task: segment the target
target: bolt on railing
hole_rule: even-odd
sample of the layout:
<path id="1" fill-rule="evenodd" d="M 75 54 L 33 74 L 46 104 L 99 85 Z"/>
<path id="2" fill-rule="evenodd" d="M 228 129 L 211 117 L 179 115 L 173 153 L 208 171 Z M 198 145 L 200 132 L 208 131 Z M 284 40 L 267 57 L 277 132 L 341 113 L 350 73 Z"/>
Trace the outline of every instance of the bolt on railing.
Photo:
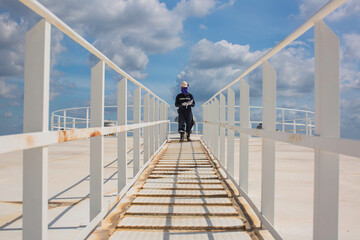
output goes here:
<path id="1" fill-rule="evenodd" d="M 169 105 L 163 100 L 129 75 L 47 9 L 35 0 L 19 0 L 43 18 L 31 29 L 26 33 L 25 50 L 24 99 L 24 134 L 0 136 L 0 154 L 23 149 L 23 239 L 36 240 L 44 240 L 48 238 L 48 189 L 48 146 L 58 143 L 90 138 L 90 220 L 88 224 L 76 239 L 84 239 L 100 223 L 109 210 L 120 200 L 146 167 L 150 160 L 167 140 L 168 110 Z M 86 108 L 85 126 L 91 128 L 77 129 L 77 118 L 71 117 L 70 122 L 65 109 L 62 115 L 57 115 L 57 122 L 62 122 L 63 130 L 49 132 L 49 98 L 51 31 L 52 24 L 64 33 L 97 57 L 99 61 L 91 70 L 91 112 Z M 104 135 L 118 133 L 118 195 L 115 201 L 107 208 L 103 206 L 104 196 L 104 172 Z M 107 65 L 124 77 L 118 84 L 117 126 L 111 127 L 104 127 L 104 93 L 105 71 Z M 126 174 L 127 162 L 127 141 L 126 132 L 134 130 L 134 178 L 128 183 Z M 134 94 L 134 124 L 127 124 L 127 82 L 137 85 Z M 144 162 L 140 162 L 140 141 L 139 132 L 142 127 L 144 131 L 144 140 L 146 144 L 144 151 Z M 146 93 L 143 105 L 146 110 L 142 124 L 141 122 L 141 89 Z M 54 130 L 54 116 L 51 116 L 51 130 Z M 149 107 L 153 110 L 149 119 Z M 151 96 L 151 107 L 149 100 Z"/>
<path id="2" fill-rule="evenodd" d="M 346 1 L 344 0 L 331 0 L 300 27 L 269 51 L 242 73 L 232 82 L 219 91 L 202 105 L 203 109 L 204 130 L 203 139 L 209 149 L 227 171 L 241 193 L 251 205 L 264 226 L 269 230 L 275 239 L 282 239 L 274 227 L 275 185 L 275 142 L 279 141 L 315 149 L 313 239 L 319 240 L 328 239 L 338 239 L 339 179 L 339 154 L 360 157 L 360 141 L 344 139 L 340 138 L 340 118 L 339 39 L 322 20 L 326 16 Z M 315 37 L 315 134 L 312 135 L 311 125 L 312 121 L 307 111 L 304 119 L 292 119 L 289 123 L 285 118 L 284 109 L 282 115 L 281 131 L 276 131 L 276 70 L 267 60 L 300 36 L 313 26 Z M 249 136 L 262 137 L 261 207 L 259 210 L 248 195 L 249 149 Z M 250 96 L 249 85 L 243 78 L 259 66 L 262 66 L 263 76 L 263 88 L 262 129 L 251 129 L 250 120 L 250 109 L 249 102 Z M 231 87 L 235 84 L 240 84 L 240 124 L 236 125 L 234 121 L 234 92 Z M 240 134 L 240 159 L 234 159 L 233 134 L 234 130 Z M 305 120 L 305 134 L 298 134 L 298 123 Z M 286 132 L 286 125 L 292 126 L 292 132 Z M 227 122 L 225 118 L 225 110 L 227 106 Z M 227 158 L 224 152 L 227 143 Z M 227 98 L 223 95 L 227 90 Z M 220 143 L 220 153 L 217 151 Z M 234 160 L 240 163 L 234 165 Z M 220 113 L 218 110 L 220 101 Z"/>

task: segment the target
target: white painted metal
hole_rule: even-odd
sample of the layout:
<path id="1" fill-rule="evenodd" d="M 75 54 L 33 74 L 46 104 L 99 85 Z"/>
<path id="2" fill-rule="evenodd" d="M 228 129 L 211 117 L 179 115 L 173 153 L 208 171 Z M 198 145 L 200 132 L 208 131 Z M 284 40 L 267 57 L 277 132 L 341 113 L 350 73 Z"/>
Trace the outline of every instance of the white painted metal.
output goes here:
<path id="1" fill-rule="evenodd" d="M 315 122 L 315 135 L 337 138 L 340 138 L 340 91 L 339 68 L 339 39 L 324 22 L 320 21 L 316 23 L 314 31 L 315 39 Z M 316 240 L 325 239 L 334 240 L 338 239 L 339 179 L 339 154 L 315 149 L 314 204 L 314 221 L 313 238 Z"/>
<path id="2" fill-rule="evenodd" d="M 103 203 L 103 175 L 104 177 L 103 169 L 104 145 L 103 140 L 103 136 L 96 136 L 90 139 L 90 221 L 94 218 L 102 211 Z M 90 111 L 91 119 L 91 127 L 104 127 L 104 93 L 105 71 L 105 64 L 102 60 L 91 69 L 91 113 Z"/>
<path id="3" fill-rule="evenodd" d="M 67 114 L 66 109 L 63 114 L 63 121 L 64 119 L 63 123 L 64 121 L 63 126 L 63 130 L 67 130 L 67 124 L 66 117 L 67 119 L 66 114 L 66 112 Z"/>
<path id="4" fill-rule="evenodd" d="M 127 177 L 126 175 L 127 171 L 127 132 L 122 132 L 118 134 L 117 142 L 117 146 L 118 180 L 118 192 L 120 192 L 122 188 L 126 185 Z M 118 125 L 127 125 L 127 79 L 123 78 L 118 84 L 117 93 L 117 100 L 118 104 L 117 115 Z"/>
<path id="5" fill-rule="evenodd" d="M 214 154 L 217 156 L 219 156 L 219 128 L 218 126 L 214 126 Z M 219 102 L 217 98 L 215 98 L 214 101 L 214 113 L 213 118 L 214 116 L 214 122 L 218 123 L 219 121 Z"/>
<path id="6" fill-rule="evenodd" d="M 150 157 L 152 156 L 155 151 L 155 128 L 156 127 L 152 126 L 150 128 Z M 149 116 L 150 122 L 154 122 L 155 120 L 155 98 L 152 96 L 150 100 L 150 107 Z"/>
<path id="7" fill-rule="evenodd" d="M 89 108 L 86 108 L 86 128 L 90 127 L 89 126 Z"/>
<path id="8" fill-rule="evenodd" d="M 234 149 L 234 130 L 229 128 L 227 130 L 227 165 L 227 169 L 232 176 L 234 176 L 235 170 Z M 227 121 L 229 125 L 234 125 L 235 119 L 235 95 L 234 91 L 230 88 L 228 88 L 227 105 L 228 109 L 227 110 Z"/>
<path id="9" fill-rule="evenodd" d="M 24 133 L 37 132 L 37 131 L 48 132 L 49 100 L 50 55 L 51 31 L 51 26 L 47 21 L 43 19 L 34 26 L 31 30 L 26 33 L 25 52 L 24 94 L 24 114 L 23 127 Z M 42 240 L 48 239 L 47 238 L 48 185 L 47 181 L 48 175 L 48 148 L 45 146 L 23 151 L 23 239 L 28 240 L 33 240 L 37 239 Z"/>
<path id="10" fill-rule="evenodd" d="M 220 152 L 219 159 L 224 163 L 226 163 L 225 158 L 226 158 L 225 145 L 225 128 L 220 128 Z M 226 102 L 225 96 L 222 94 L 220 94 L 220 122 L 223 123 L 225 122 L 226 118 L 225 114 L 226 114 L 225 108 Z"/>
<path id="11" fill-rule="evenodd" d="M 298 28 L 266 53 L 261 57 L 247 69 L 244 71 L 233 81 L 217 92 L 216 94 L 203 104 L 203 105 L 214 98 L 221 93 L 239 81 L 259 66 L 264 62 L 295 40 L 307 31 L 314 26 L 314 23 L 322 19 L 332 12 L 341 5 L 347 1 L 345 0 L 331 0 L 325 5 L 304 23 Z"/>
<path id="12" fill-rule="evenodd" d="M 135 129 L 133 133 L 133 175 L 134 177 L 139 170 L 140 168 L 140 129 Z M 134 97 L 133 119 L 134 123 L 140 123 L 141 121 L 141 89 L 139 86 L 134 92 L 133 99 Z"/>
<path id="13" fill-rule="evenodd" d="M 158 149 L 159 145 L 160 147 L 159 141 L 160 143 L 159 136 L 160 138 L 159 132 L 160 134 L 159 130 L 159 127 L 161 126 L 157 125 L 155 127 L 154 125 L 155 132 L 154 130 L 155 145 L 155 149 Z M 155 100 L 155 116 L 154 121 L 159 121 L 159 102 L 156 98 Z"/>
<path id="14" fill-rule="evenodd" d="M 240 167 L 239 180 L 239 184 L 244 191 L 248 194 L 248 183 L 249 161 L 249 135 L 242 133 L 240 135 Z M 250 88 L 248 83 L 243 79 L 241 79 L 240 84 L 240 126 L 246 128 L 251 128 L 250 121 L 250 110 L 249 106 L 250 98 Z"/>
<path id="15" fill-rule="evenodd" d="M 154 94 L 153 92 L 137 81 L 130 75 L 120 68 L 112 61 L 106 56 L 92 45 L 76 32 L 55 15 L 45 7 L 39 2 L 35 0 L 18 0 L 31 9 L 39 15 L 44 18 L 50 23 L 55 26 L 61 31 L 71 38 L 80 45 L 82 46 L 101 60 L 105 62 L 106 64 L 125 78 L 132 82 L 157 98 L 157 99 L 165 102 L 164 100 Z"/>
<path id="16" fill-rule="evenodd" d="M 275 201 L 274 203 L 275 195 L 275 141 L 272 139 L 262 138 L 262 175 L 261 208 L 262 212 L 265 217 L 270 223 L 274 224 L 274 213 Z M 266 61 L 263 64 L 263 110 L 262 114 L 263 122 L 263 129 L 271 131 L 274 131 L 276 127 L 276 72 L 272 65 Z"/>
<path id="17" fill-rule="evenodd" d="M 146 162 L 150 157 L 150 139 L 149 132 L 150 134 L 150 129 L 149 127 L 145 127 L 143 131 L 144 133 L 144 160 L 142 161 Z M 144 104 L 143 102 L 144 108 L 144 122 L 149 122 L 150 101 L 149 94 L 149 93 L 146 93 L 145 97 L 144 95 Z"/>

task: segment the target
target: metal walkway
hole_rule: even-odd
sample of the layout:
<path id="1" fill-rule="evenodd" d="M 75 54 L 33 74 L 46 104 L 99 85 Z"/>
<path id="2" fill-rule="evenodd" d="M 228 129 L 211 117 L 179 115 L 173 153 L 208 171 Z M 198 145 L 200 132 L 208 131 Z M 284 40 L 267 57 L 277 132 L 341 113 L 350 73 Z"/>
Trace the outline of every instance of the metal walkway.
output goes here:
<path id="1" fill-rule="evenodd" d="M 139 191 L 133 195 L 133 200 L 127 209 L 122 214 L 115 230 L 110 239 L 114 240 L 121 239 L 137 239 L 141 238 L 150 239 L 236 239 L 244 240 L 257 239 L 251 230 L 249 222 L 239 206 L 234 199 L 234 194 L 222 176 L 216 163 L 212 161 L 200 141 L 184 142 L 172 141 L 165 146 L 165 150 L 160 153 L 150 166 L 144 182 L 138 187 Z"/>

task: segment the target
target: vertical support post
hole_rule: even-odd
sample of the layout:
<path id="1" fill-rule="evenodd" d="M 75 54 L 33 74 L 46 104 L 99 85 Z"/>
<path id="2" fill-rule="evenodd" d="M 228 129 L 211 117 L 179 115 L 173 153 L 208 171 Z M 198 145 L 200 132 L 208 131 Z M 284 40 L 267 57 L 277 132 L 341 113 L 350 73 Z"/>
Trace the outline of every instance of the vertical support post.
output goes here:
<path id="1" fill-rule="evenodd" d="M 133 176 L 135 176 L 139 170 L 140 168 L 140 130 L 139 128 L 134 130 L 133 135 Z M 133 113 L 133 118 L 134 124 L 142 122 L 141 121 L 141 89 L 139 86 L 134 92 L 133 100 L 134 104 Z"/>
<path id="2" fill-rule="evenodd" d="M 155 132 L 154 130 L 155 146 L 155 151 L 159 148 L 160 144 L 159 146 L 159 140 L 160 134 L 159 134 L 160 132 L 159 131 L 160 125 L 156 125 L 154 126 Z M 159 121 L 159 100 L 157 99 L 155 99 L 155 119 L 153 120 L 158 121 Z"/>
<path id="3" fill-rule="evenodd" d="M 214 154 L 218 157 L 219 155 L 219 127 L 218 125 L 214 125 L 214 150 L 213 148 Z M 214 119 L 214 123 L 217 124 L 219 123 L 219 102 L 217 98 L 215 98 L 214 101 L 214 116 L 213 114 Z"/>
<path id="4" fill-rule="evenodd" d="M 86 108 L 86 128 L 90 127 L 89 126 L 89 108 Z"/>
<path id="5" fill-rule="evenodd" d="M 234 130 L 228 128 L 227 131 L 228 134 L 227 139 L 227 169 L 231 176 L 234 176 L 235 171 L 234 166 L 235 168 L 234 161 Z M 235 95 L 234 91 L 230 88 L 228 88 L 228 94 L 227 105 L 228 109 L 227 116 L 228 124 L 232 126 L 233 124 L 234 126 L 235 116 Z"/>
<path id="6" fill-rule="evenodd" d="M 103 171 L 104 149 L 103 136 L 98 136 L 90 138 L 90 221 L 96 217 L 102 210 L 103 204 Z M 105 70 L 105 64 L 102 60 L 91 69 L 91 127 L 104 127 L 104 92 Z"/>
<path id="7" fill-rule="evenodd" d="M 249 135 L 242 133 L 240 135 L 240 163 L 239 184 L 242 189 L 248 194 L 248 182 L 249 160 Z M 250 100 L 250 90 L 249 85 L 244 79 L 240 79 L 240 126 L 246 128 L 251 128 L 250 123 L 250 108 L 249 104 Z"/>
<path id="8" fill-rule="evenodd" d="M 168 120 L 169 120 L 168 112 L 169 110 L 169 106 L 167 105 L 165 109 L 166 110 L 165 113 L 165 119 Z M 168 135 L 171 134 L 169 132 L 166 134 L 166 135 L 168 139 Z M 169 125 L 170 127 L 170 123 L 169 121 Z"/>
<path id="9" fill-rule="evenodd" d="M 214 149 L 214 125 L 210 124 L 212 125 L 209 125 L 210 131 L 210 135 L 209 139 L 211 151 L 215 150 Z M 215 122 L 214 121 L 214 101 L 212 100 L 210 105 L 210 109 L 209 118 L 211 123 Z"/>
<path id="10" fill-rule="evenodd" d="M 67 117 L 67 112 L 68 111 L 64 110 L 63 115 L 63 130 L 67 130 L 67 119 L 66 121 Z"/>
<path id="11" fill-rule="evenodd" d="M 118 194 L 122 188 L 126 185 L 127 179 L 127 132 L 118 132 L 117 145 L 118 168 Z M 118 104 L 117 113 L 117 117 L 118 125 L 127 125 L 127 78 L 123 78 L 118 84 L 117 95 L 117 106 Z"/>
<path id="12" fill-rule="evenodd" d="M 25 54 L 24 96 L 24 114 L 23 127 L 24 133 L 37 132 L 39 131 L 44 132 L 48 131 L 49 99 L 50 58 L 51 26 L 44 18 L 34 26 L 30 31 L 26 33 Z M 47 220 L 48 204 L 48 147 L 40 147 L 23 151 L 23 234 L 22 239 L 27 240 L 31 240 L 36 239 L 43 240 L 47 239 L 48 219 Z"/>
<path id="13" fill-rule="evenodd" d="M 286 110 L 282 109 L 282 132 L 285 132 L 285 111 Z"/>
<path id="14" fill-rule="evenodd" d="M 155 151 L 155 136 L 154 138 L 155 132 L 155 126 L 151 126 L 150 129 L 150 155 L 153 155 Z M 155 97 L 151 97 L 150 104 L 150 110 L 149 114 L 150 118 L 150 122 L 154 122 L 155 118 Z"/>
<path id="15" fill-rule="evenodd" d="M 339 51 L 339 39 L 323 21 L 320 21 L 315 24 L 314 32 L 315 36 L 315 134 L 324 137 L 340 138 L 340 110 Z M 339 154 L 332 153 L 321 150 L 315 149 L 315 175 L 314 180 L 315 184 L 314 193 L 314 235 L 313 239 L 318 240 L 323 239 L 334 240 L 338 239 L 338 224 L 339 192 Z"/>
<path id="16" fill-rule="evenodd" d="M 275 141 L 271 139 L 262 138 L 262 186 L 261 205 L 262 213 L 271 224 L 274 224 L 274 209 L 275 179 Z M 276 72 L 272 65 L 266 61 L 263 64 L 263 117 L 263 129 L 266 130 L 274 131 L 276 126 Z"/>
<path id="17" fill-rule="evenodd" d="M 308 121 L 308 112 L 306 112 L 306 122 L 305 123 L 306 135 L 309 135 Z"/>
<path id="18" fill-rule="evenodd" d="M 57 130 L 61 130 L 61 118 L 58 114 L 57 119 Z"/>
<path id="19" fill-rule="evenodd" d="M 54 129 L 54 116 L 55 115 L 51 114 L 51 131 L 55 130 Z"/>
<path id="20" fill-rule="evenodd" d="M 76 127 L 76 119 L 74 118 L 72 118 L 72 129 L 75 129 Z"/>
<path id="21" fill-rule="evenodd" d="M 296 134 L 296 120 L 293 120 L 293 133 Z"/>
<path id="22" fill-rule="evenodd" d="M 150 156 L 150 141 L 149 134 L 150 130 L 149 127 L 145 127 L 143 128 L 144 148 L 144 155 L 143 164 L 149 160 Z M 144 97 L 144 103 L 143 101 L 144 109 L 144 122 L 149 122 L 149 115 L 150 107 L 149 103 L 150 103 L 149 97 L 149 93 L 145 93 L 147 94 Z"/>
<path id="23" fill-rule="evenodd" d="M 225 164 L 226 161 L 225 160 L 226 155 L 225 150 L 225 128 L 221 127 L 220 130 L 220 160 Z M 223 124 L 225 124 L 226 116 L 225 117 L 226 109 L 225 110 L 226 101 L 225 96 L 221 93 L 220 94 L 220 122 Z M 225 166 L 226 168 L 226 165 Z"/>

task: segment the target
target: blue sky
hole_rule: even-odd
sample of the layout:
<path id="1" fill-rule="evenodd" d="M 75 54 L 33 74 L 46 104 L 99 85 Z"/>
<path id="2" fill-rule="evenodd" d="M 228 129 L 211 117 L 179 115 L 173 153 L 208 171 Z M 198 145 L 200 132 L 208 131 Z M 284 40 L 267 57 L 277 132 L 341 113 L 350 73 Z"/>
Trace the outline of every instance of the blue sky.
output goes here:
<path id="1" fill-rule="evenodd" d="M 71 1 L 40 0 L 40 2 L 71 26 L 122 68 L 171 104 L 173 104 L 179 82 L 185 80 L 190 83 L 190 91 L 198 102 L 194 111 L 199 119 L 201 118 L 201 104 L 229 82 L 254 61 L 293 31 L 322 6 L 327 0 L 270 1 L 266 0 L 228 0 L 224 1 L 214 0 L 127 0 L 87 0 Z M 41 18 L 17 1 L 0 0 L 0 52 L 3 57 L 0 60 L 0 118 L 1 124 L 0 135 L 18 133 L 22 132 L 23 93 L 23 62 L 25 33 Z M 348 0 L 345 4 L 324 20 L 340 38 L 341 62 L 341 129 L 342 137 L 360 139 L 360 2 L 356 0 Z M 98 60 L 54 27 L 52 31 L 51 84 L 50 112 L 62 108 L 88 106 L 90 101 L 90 69 Z M 278 73 L 277 94 L 277 106 L 314 110 L 313 89 L 314 85 L 313 62 L 313 30 L 311 29 L 291 45 L 270 59 Z M 251 105 L 261 105 L 261 69 L 257 69 L 245 79 L 251 84 Z M 116 104 L 116 85 L 120 77 L 109 69 L 106 75 L 106 105 Z M 173 107 L 170 112 L 171 118 L 176 115 Z"/>

